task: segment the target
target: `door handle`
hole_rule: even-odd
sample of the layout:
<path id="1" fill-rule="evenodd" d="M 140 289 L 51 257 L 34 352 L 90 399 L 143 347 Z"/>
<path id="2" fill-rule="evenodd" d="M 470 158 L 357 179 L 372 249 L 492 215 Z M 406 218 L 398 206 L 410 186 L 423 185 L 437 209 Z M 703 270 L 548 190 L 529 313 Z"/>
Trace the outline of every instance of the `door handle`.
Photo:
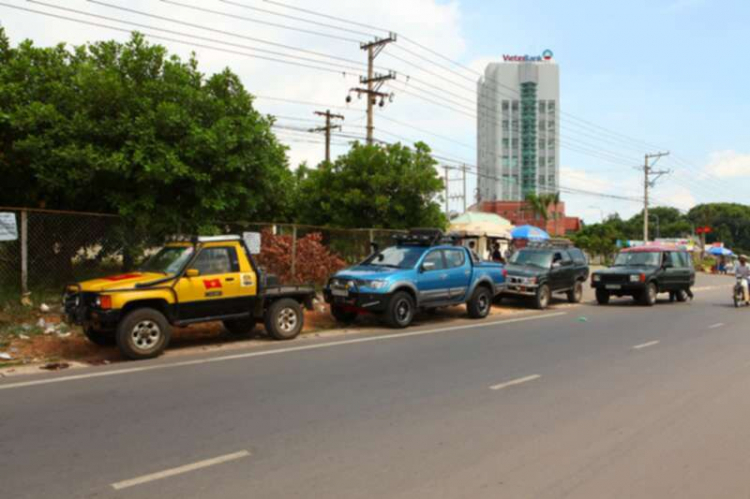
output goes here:
<path id="1" fill-rule="evenodd" d="M 226 280 L 224 281 L 228 282 L 232 282 L 236 279 L 233 277 L 228 277 L 224 279 Z"/>

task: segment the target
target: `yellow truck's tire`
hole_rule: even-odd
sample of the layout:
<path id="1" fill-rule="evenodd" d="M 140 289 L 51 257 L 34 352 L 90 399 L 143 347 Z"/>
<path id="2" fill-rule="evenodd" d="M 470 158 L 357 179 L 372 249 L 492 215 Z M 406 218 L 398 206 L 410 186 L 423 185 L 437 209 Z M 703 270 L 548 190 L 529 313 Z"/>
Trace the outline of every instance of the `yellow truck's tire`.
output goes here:
<path id="1" fill-rule="evenodd" d="M 128 313 L 120 322 L 117 329 L 117 345 L 121 353 L 126 357 L 135 360 L 146 359 L 159 356 L 168 346 L 171 336 L 171 326 L 164 316 L 160 311 L 150 308 L 139 308 Z"/>
<path id="2" fill-rule="evenodd" d="M 300 303 L 293 299 L 289 298 L 285 298 L 273 302 L 268 308 L 265 319 L 265 327 L 268 335 L 277 340 L 291 340 L 298 336 L 302 329 L 304 324 L 304 314 Z"/>

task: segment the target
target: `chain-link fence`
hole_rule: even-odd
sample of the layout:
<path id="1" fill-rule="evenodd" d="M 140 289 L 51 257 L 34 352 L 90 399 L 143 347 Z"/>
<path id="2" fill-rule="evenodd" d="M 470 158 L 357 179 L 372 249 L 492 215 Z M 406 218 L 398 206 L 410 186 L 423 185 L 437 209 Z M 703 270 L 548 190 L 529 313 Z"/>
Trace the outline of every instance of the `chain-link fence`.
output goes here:
<path id="1" fill-rule="evenodd" d="M 134 268 L 163 242 L 134 235 L 126 223 L 118 216 L 75 212 L 6 208 L 0 207 L 0 215 L 6 224 L 12 218 L 16 236 L 7 227 L 0 227 L 0 300 L 16 297 L 27 291 L 42 290 L 46 292 L 61 289 L 65 284 Z M 321 284 L 330 272 L 363 259 L 371 252 L 371 243 L 377 243 L 382 247 L 390 244 L 396 231 L 372 229 L 341 229 L 283 224 L 240 222 L 222 222 L 217 224 L 223 233 L 262 232 L 262 252 L 256 258 L 267 271 L 276 274 L 285 282 Z"/>

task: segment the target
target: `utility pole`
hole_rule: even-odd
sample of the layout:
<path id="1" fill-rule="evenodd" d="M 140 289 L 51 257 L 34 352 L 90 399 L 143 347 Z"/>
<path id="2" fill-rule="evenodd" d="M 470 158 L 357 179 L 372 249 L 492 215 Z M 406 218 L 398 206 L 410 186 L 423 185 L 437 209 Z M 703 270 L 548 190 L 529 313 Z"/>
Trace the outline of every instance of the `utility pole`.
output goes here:
<path id="1" fill-rule="evenodd" d="M 325 132 L 325 161 L 330 163 L 330 155 L 331 133 L 333 129 L 341 129 L 341 125 L 332 125 L 332 119 L 336 119 L 345 120 L 344 116 L 337 114 L 332 114 L 330 110 L 326 110 L 325 112 L 315 111 L 314 114 L 316 115 L 325 117 L 326 121 L 325 126 L 312 129 L 309 132 Z"/>
<path id="2" fill-rule="evenodd" d="M 446 219 L 450 220 L 449 199 L 450 201 L 449 190 L 449 168 L 446 164 L 444 167 L 444 173 L 445 195 L 445 211 Z"/>
<path id="3" fill-rule="evenodd" d="M 463 176 L 462 181 L 463 179 L 463 213 L 466 213 L 467 209 L 467 197 L 468 199 L 467 190 L 467 169 L 466 165 L 463 165 L 462 168 Z"/>
<path id="4" fill-rule="evenodd" d="M 671 173 L 669 170 L 653 170 L 653 168 L 660 158 L 669 155 L 669 152 L 658 152 L 660 153 L 646 154 L 645 156 L 644 167 L 644 211 L 643 215 L 644 221 L 643 231 L 644 243 L 647 243 L 649 239 L 649 216 L 648 212 L 649 204 L 649 187 L 653 188 L 659 178 L 666 174 Z M 649 165 L 649 160 L 655 159 L 654 163 Z"/>
<path id="5" fill-rule="evenodd" d="M 396 42 L 397 38 L 395 33 L 390 33 L 388 38 L 377 38 L 371 42 L 361 44 L 360 48 L 367 52 L 367 60 L 368 64 L 367 77 L 360 77 L 360 85 L 366 85 L 366 88 L 359 87 L 350 89 L 350 92 L 356 92 L 359 98 L 364 94 L 367 96 L 367 145 L 372 144 L 374 140 L 374 106 L 378 103 L 377 99 L 380 98 L 379 106 L 384 108 L 386 98 L 392 102 L 394 94 L 381 92 L 380 90 L 385 82 L 396 78 L 396 73 L 392 71 L 385 75 L 381 74 L 376 74 L 374 70 L 374 61 L 388 43 Z M 346 100 L 351 103 L 351 95 L 348 95 Z"/>

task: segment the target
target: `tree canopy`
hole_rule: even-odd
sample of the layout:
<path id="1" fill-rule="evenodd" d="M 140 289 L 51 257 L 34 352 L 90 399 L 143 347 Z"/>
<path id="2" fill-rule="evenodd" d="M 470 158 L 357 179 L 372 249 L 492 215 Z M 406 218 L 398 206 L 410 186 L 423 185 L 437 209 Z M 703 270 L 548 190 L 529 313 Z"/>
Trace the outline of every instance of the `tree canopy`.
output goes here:
<path id="1" fill-rule="evenodd" d="M 298 172 L 297 201 L 298 220 L 302 223 L 350 228 L 354 227 L 401 229 L 416 227 L 446 227 L 447 220 L 437 199 L 444 186 L 435 169 L 437 163 L 430 153 L 429 147 L 423 143 L 418 143 L 412 148 L 400 144 L 386 145 L 363 145 L 355 143 L 349 152 L 332 163 L 324 162 L 316 170 L 301 166 Z"/>
<path id="2" fill-rule="evenodd" d="M 294 177 L 288 168 L 285 151 L 271 131 L 271 121 L 253 108 L 253 99 L 230 69 L 211 76 L 202 75 L 194 58 L 184 62 L 161 46 L 149 44 L 137 33 L 126 43 L 107 41 L 71 48 L 64 45 L 42 49 L 26 41 L 13 48 L 0 28 L 0 175 L 4 182 L 0 204 L 122 214 L 133 229 L 168 232 L 209 230 L 216 221 L 236 219 L 285 220 L 289 215 L 289 197 Z"/>

